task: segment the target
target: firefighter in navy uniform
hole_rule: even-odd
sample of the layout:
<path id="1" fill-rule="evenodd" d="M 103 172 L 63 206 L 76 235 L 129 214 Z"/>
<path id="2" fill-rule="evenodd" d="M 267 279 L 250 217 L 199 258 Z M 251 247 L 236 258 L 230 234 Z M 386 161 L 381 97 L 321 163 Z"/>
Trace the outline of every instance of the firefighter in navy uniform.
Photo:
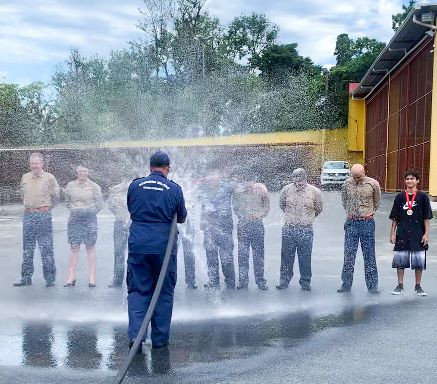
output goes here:
<path id="1" fill-rule="evenodd" d="M 177 214 L 177 223 L 185 222 L 187 214 L 181 187 L 167 178 L 170 168 L 170 160 L 167 154 L 159 151 L 152 155 L 150 159 L 150 176 L 136 179 L 129 186 L 127 197 L 127 204 L 132 222 L 129 230 L 127 274 L 129 329 L 128 327 L 129 346 L 132 346 L 142 324 L 153 294 L 163 262 L 171 227 L 172 219 L 175 213 Z M 176 281 L 177 265 L 176 261 L 177 247 L 177 239 L 175 239 L 174 246 L 167 274 L 151 322 L 151 336 L 153 349 L 168 346 L 172 312 L 174 291 Z"/>

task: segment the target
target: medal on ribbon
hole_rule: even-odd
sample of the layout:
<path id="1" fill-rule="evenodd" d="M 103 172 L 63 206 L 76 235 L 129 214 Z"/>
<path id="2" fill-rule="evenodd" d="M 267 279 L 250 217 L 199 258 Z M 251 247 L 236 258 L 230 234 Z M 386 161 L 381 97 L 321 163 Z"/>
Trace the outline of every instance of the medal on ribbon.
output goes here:
<path id="1" fill-rule="evenodd" d="M 411 216 L 412 214 L 413 216 L 413 205 L 416 197 L 417 191 L 415 191 L 413 195 L 411 200 L 410 201 L 409 195 L 407 191 L 408 190 L 405 190 L 405 194 L 407 203 L 407 215 Z"/>

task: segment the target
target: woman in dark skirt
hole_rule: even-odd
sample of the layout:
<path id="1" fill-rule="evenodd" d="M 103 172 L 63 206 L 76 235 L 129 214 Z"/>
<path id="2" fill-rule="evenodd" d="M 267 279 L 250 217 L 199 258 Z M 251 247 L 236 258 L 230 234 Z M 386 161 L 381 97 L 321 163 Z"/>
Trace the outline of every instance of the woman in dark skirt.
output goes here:
<path id="1" fill-rule="evenodd" d="M 96 214 L 101 210 L 103 203 L 101 188 L 95 183 L 88 179 L 89 170 L 82 166 L 76 168 L 77 175 L 77 179 L 68 183 L 65 192 L 66 205 L 70 210 L 70 215 L 67 228 L 68 240 L 71 248 L 71 252 L 69 262 L 67 282 L 64 286 L 69 287 L 75 286 L 76 280 L 75 273 L 80 251 L 80 245 L 84 243 L 88 258 L 89 276 L 88 283 L 89 287 L 95 287 L 96 283 L 96 258 L 95 245 L 97 238 L 97 218 Z"/>

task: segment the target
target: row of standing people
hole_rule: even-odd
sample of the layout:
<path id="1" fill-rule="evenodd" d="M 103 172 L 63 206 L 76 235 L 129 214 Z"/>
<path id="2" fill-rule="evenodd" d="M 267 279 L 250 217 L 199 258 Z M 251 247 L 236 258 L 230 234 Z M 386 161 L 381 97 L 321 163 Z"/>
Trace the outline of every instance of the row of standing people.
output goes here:
<path id="1" fill-rule="evenodd" d="M 197 205 L 201 205 L 200 226 L 203 231 L 208 274 L 207 288 L 219 288 L 221 268 L 226 287 L 233 290 L 236 285 L 234 258 L 233 223 L 232 207 L 237 218 L 239 289 L 248 289 L 249 254 L 252 250 L 255 281 L 260 290 L 268 289 L 264 274 L 264 241 L 265 233 L 263 221 L 270 209 L 269 194 L 264 184 L 252 181 L 230 182 L 215 176 L 207 177 L 198 187 L 196 191 L 186 194 L 188 208 L 193 208 Z M 313 222 L 323 209 L 322 191 L 307 183 L 307 176 L 304 169 L 295 169 L 292 174 L 292 182 L 281 190 L 279 205 L 284 214 L 282 233 L 280 280 L 276 288 L 282 290 L 287 288 L 293 276 L 294 261 L 297 253 L 300 275 L 299 282 L 303 290 L 311 290 L 311 260 L 313 240 Z M 36 243 L 40 247 L 44 277 L 48 287 L 54 284 L 56 272 L 53 250 L 53 240 L 51 210 L 59 198 L 59 186 L 53 175 L 43 171 L 43 157 L 37 152 L 29 157 L 31 171 L 22 176 L 21 189 L 25 210 L 23 220 L 23 258 L 21 279 L 15 285 L 30 285 L 33 272 L 33 256 Z M 365 265 L 365 278 L 369 292 L 378 292 L 378 277 L 375 253 L 375 225 L 373 216 L 379 206 L 380 188 L 377 181 L 366 176 L 362 166 L 356 164 L 352 169 L 352 177 L 343 185 L 342 202 L 347 215 L 345 226 L 344 263 L 342 274 L 343 286 L 337 291 L 346 292 L 351 290 L 357 247 L 361 243 Z M 85 245 L 89 267 L 88 285 L 93 288 L 96 284 L 95 244 L 97 239 L 97 214 L 104 205 L 100 187 L 88 178 L 88 169 L 79 165 L 77 169 L 77 178 L 65 187 L 65 202 L 70 211 L 67 229 L 68 240 L 71 249 L 66 287 L 74 286 L 76 282 L 75 272 L 81 243 Z M 111 287 L 121 287 L 125 272 L 125 256 L 129 233 L 130 215 L 126 205 L 126 195 L 130 182 L 126 180 L 110 189 L 108 204 L 116 219 L 114 223 L 114 275 Z M 193 241 L 195 233 L 195 215 L 191 215 L 181 232 L 181 238 L 184 254 L 186 285 L 192 289 L 197 288 L 195 278 L 195 254 Z M 406 265 L 405 246 L 417 252 L 420 246 L 395 237 L 402 211 L 396 208 L 399 202 L 395 201 L 391 216 L 394 223 L 391 239 L 395 245 L 396 257 L 393 266 Z M 414 222 L 429 220 L 433 216 L 426 198 L 419 194 L 413 205 L 421 204 L 427 210 Z M 420 287 L 421 273 L 425 266 L 423 261 L 412 266 L 416 271 L 416 285 Z M 424 224 L 418 226 L 418 233 L 426 236 L 418 242 L 428 243 L 429 229 Z M 403 268 L 399 268 L 399 284 L 396 291 L 403 289 Z M 414 255 L 414 260 L 424 260 L 424 255 L 420 253 Z M 419 176 L 409 174 L 409 178 L 417 178 L 417 186 Z"/>

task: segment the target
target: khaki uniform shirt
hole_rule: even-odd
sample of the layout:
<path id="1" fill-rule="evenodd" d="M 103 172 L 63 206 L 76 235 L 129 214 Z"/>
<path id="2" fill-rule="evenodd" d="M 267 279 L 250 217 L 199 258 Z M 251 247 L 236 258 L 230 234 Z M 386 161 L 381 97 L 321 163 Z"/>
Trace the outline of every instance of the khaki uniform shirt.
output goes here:
<path id="1" fill-rule="evenodd" d="M 373 215 L 379 206 L 381 196 L 381 192 L 379 184 L 375 179 L 366 176 L 361 182 L 357 183 L 352 177 L 346 180 L 342 188 L 342 203 L 347 215 L 350 217 L 367 217 Z"/>
<path id="2" fill-rule="evenodd" d="M 59 186 L 55 178 L 52 174 L 43 171 L 40 175 L 34 175 L 30 172 L 23 175 L 20 184 L 21 196 L 26 209 L 37 209 L 43 207 L 51 207 L 55 205 L 59 199 Z"/>
<path id="3" fill-rule="evenodd" d="M 234 212 L 240 220 L 261 220 L 267 215 L 270 209 L 270 202 L 267 189 L 264 184 L 256 183 L 252 186 L 247 186 L 237 187 L 234 193 Z"/>
<path id="4" fill-rule="evenodd" d="M 80 182 L 79 180 L 75 180 L 68 183 L 65 190 L 65 198 L 66 206 L 71 210 L 90 210 L 96 213 L 102 209 L 103 205 L 103 200 L 100 186 L 88 179 L 84 182 Z"/>
<path id="5" fill-rule="evenodd" d="M 130 221 L 130 216 L 129 212 L 127 208 L 127 193 L 130 183 L 131 182 L 123 182 L 110 188 L 109 189 L 109 193 L 108 206 L 112 213 L 113 213 L 117 220 L 121 220 L 127 223 Z"/>
<path id="6" fill-rule="evenodd" d="M 294 184 L 288 184 L 282 190 L 280 196 L 280 208 L 285 212 L 284 221 L 284 225 L 289 226 L 312 226 L 315 218 L 317 216 L 323 211 L 323 200 L 321 191 L 317 188 L 309 184 L 308 184 L 301 190 L 297 190 Z"/>

